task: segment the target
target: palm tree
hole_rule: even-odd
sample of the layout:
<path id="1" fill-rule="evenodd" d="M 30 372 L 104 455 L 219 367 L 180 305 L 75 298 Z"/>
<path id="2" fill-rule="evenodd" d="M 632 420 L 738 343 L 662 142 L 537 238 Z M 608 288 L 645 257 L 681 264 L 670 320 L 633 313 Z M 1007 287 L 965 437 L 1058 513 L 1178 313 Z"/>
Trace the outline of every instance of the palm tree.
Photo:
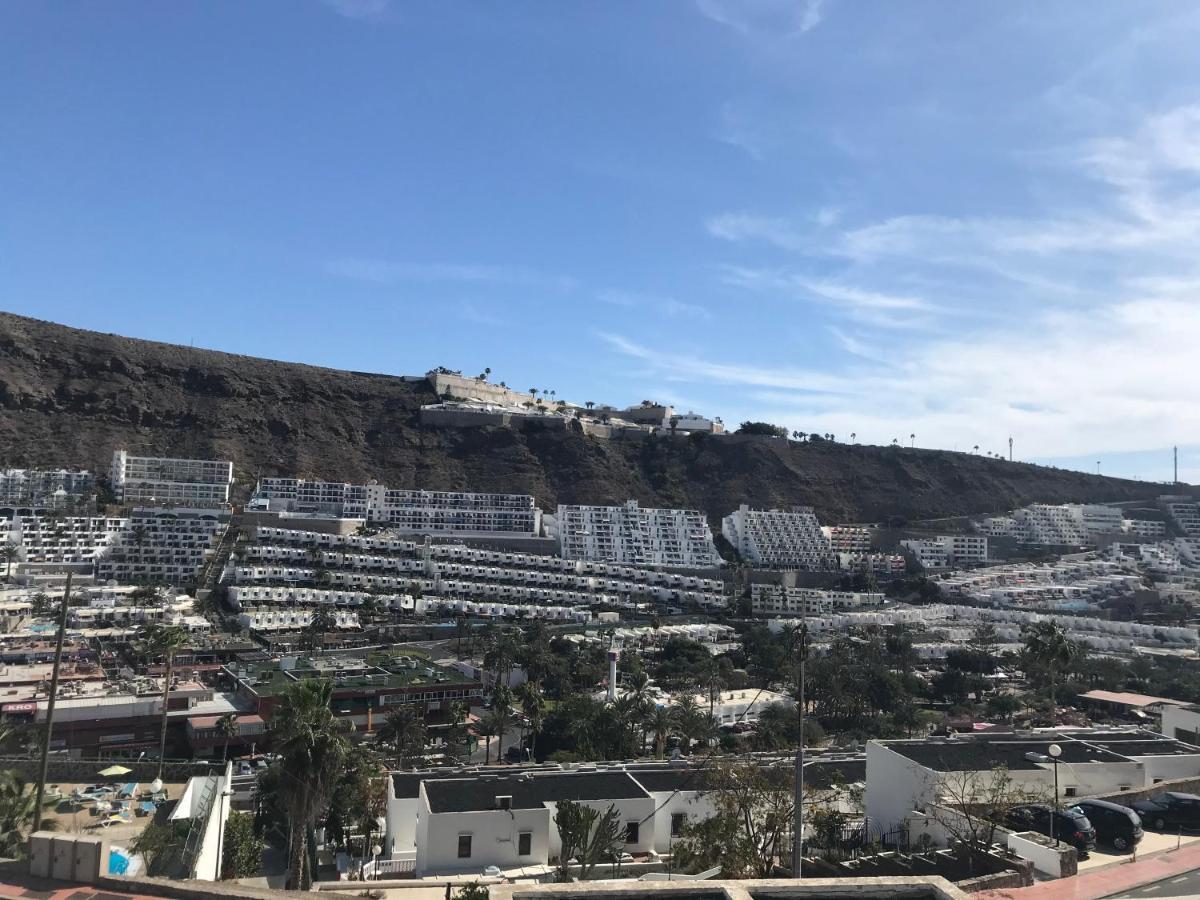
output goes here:
<path id="1" fill-rule="evenodd" d="M 5 562 L 5 582 L 10 581 L 10 576 L 11 566 L 14 560 L 18 557 L 20 550 L 19 546 L 13 542 L 8 542 L 0 547 L 0 558 Z"/>
<path id="2" fill-rule="evenodd" d="M 219 735 L 224 736 L 224 747 L 222 761 L 228 760 L 228 750 L 231 739 L 238 736 L 239 730 L 237 714 L 230 712 L 219 717 L 216 723 L 216 729 Z"/>
<path id="3" fill-rule="evenodd" d="M 595 405 L 594 401 L 589 400 L 585 402 L 585 406 L 589 411 L 593 409 Z"/>
<path id="4" fill-rule="evenodd" d="M 544 722 L 546 707 L 545 698 L 539 685 L 532 681 L 526 681 L 518 690 L 518 699 L 520 703 L 522 712 L 528 724 L 531 736 L 529 748 L 531 757 L 536 758 L 536 743 Z"/>
<path id="5" fill-rule="evenodd" d="M 405 762 L 422 753 L 425 748 L 427 737 L 427 728 L 423 717 L 411 705 L 402 705 L 389 714 L 377 732 L 377 740 L 383 743 L 389 743 L 394 747 L 400 767 L 404 767 Z"/>
<path id="6" fill-rule="evenodd" d="M 915 447 L 915 433 L 910 433 L 910 447 Z"/>
<path id="7" fill-rule="evenodd" d="M 15 770 L 0 771 L 0 855 L 9 859 L 23 857 L 26 847 L 26 840 L 32 825 L 37 801 L 35 789 Z M 43 822 L 40 827 L 44 829 L 55 827 L 55 822 Z M 58 801 L 43 801 L 43 807 L 52 806 Z"/>
<path id="8" fill-rule="evenodd" d="M 856 433 L 852 432 L 850 436 L 851 438 L 852 444 L 856 439 Z"/>
<path id="9" fill-rule="evenodd" d="M 309 832 L 324 811 L 343 773 L 349 751 L 345 730 L 330 708 L 333 686 L 332 681 L 308 679 L 290 685 L 281 696 L 271 716 L 273 743 L 280 757 L 278 761 L 278 791 L 289 820 L 290 830 L 286 887 L 290 890 L 309 890 L 313 881 L 309 858 Z"/>
<path id="10" fill-rule="evenodd" d="M 1057 724 L 1057 677 L 1078 656 L 1078 645 L 1068 639 L 1060 626 L 1052 620 L 1041 620 L 1026 628 L 1023 638 L 1026 653 L 1033 661 L 1046 669 L 1048 678 L 1053 721 Z"/>
<path id="11" fill-rule="evenodd" d="M 654 736 L 656 758 L 661 760 L 664 756 L 666 745 L 672 735 L 676 732 L 677 724 L 675 715 L 671 708 L 664 706 L 655 706 L 651 711 L 645 721 L 645 726 L 648 732 Z"/>
<path id="12" fill-rule="evenodd" d="M 978 453 L 980 448 L 978 444 L 973 445 L 973 451 L 974 453 Z"/>
<path id="13" fill-rule="evenodd" d="M 497 683 L 492 692 L 492 711 L 489 716 L 494 719 L 498 741 L 497 748 L 497 762 L 503 762 L 504 736 L 511 722 L 511 705 L 513 697 L 513 692 L 506 684 Z"/>
<path id="14" fill-rule="evenodd" d="M 477 735 L 483 738 L 485 743 L 485 766 L 490 764 L 491 738 L 495 737 L 500 724 L 494 714 L 490 713 L 480 718 L 475 724 L 474 729 Z"/>
<path id="15" fill-rule="evenodd" d="M 146 640 L 147 651 L 163 658 L 165 664 L 160 732 L 160 749 L 157 774 L 157 779 L 161 781 L 164 767 L 167 735 L 169 694 L 173 672 L 175 652 L 189 641 L 187 632 L 177 625 L 154 625 L 149 631 Z"/>

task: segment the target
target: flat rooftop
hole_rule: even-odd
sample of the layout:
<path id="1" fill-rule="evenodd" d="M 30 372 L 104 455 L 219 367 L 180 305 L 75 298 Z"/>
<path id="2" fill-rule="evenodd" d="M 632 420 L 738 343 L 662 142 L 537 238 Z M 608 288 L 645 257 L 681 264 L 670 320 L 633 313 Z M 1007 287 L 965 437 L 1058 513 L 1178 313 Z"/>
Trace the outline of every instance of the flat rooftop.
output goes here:
<path id="1" fill-rule="evenodd" d="M 400 689 L 426 685 L 432 687 L 477 683 L 456 669 L 437 665 L 423 659 L 399 654 L 386 659 L 372 658 L 372 663 L 360 658 L 332 657 L 297 657 L 294 666 L 285 669 L 279 659 L 258 660 L 229 667 L 259 695 L 278 694 L 297 681 L 305 679 L 333 680 L 335 689 Z"/>

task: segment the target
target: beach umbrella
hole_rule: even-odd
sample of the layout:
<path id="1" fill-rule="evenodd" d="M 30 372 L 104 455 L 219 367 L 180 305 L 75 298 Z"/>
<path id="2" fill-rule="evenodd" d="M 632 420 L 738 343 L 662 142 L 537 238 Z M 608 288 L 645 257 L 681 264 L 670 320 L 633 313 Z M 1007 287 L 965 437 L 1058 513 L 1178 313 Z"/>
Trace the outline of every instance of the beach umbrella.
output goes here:
<path id="1" fill-rule="evenodd" d="M 132 770 L 122 765 L 116 764 L 102 770 L 98 773 L 101 776 L 109 777 L 118 776 L 129 774 Z"/>

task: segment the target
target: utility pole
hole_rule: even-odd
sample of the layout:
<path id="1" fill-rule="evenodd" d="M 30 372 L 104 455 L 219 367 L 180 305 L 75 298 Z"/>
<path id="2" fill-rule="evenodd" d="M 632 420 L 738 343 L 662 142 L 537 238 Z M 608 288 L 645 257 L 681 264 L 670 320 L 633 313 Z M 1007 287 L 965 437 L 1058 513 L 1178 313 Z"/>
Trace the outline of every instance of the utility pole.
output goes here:
<path id="1" fill-rule="evenodd" d="M 45 789 L 48 778 L 49 752 L 51 742 L 56 699 L 68 612 L 72 573 L 68 571 L 62 598 L 55 653 L 48 699 L 46 724 L 41 756 L 40 777 L 37 784 L 32 827 L 31 832 L 40 831 Z"/>
<path id="2" fill-rule="evenodd" d="M 808 631 L 806 623 L 806 614 L 807 600 L 802 606 L 801 622 L 796 636 L 799 665 L 798 692 L 799 743 L 795 763 L 794 809 L 792 870 L 793 878 L 802 879 L 803 827 L 803 793 L 805 754 L 805 665 L 808 651 L 807 642 Z"/>
<path id="3" fill-rule="evenodd" d="M 1009 457 L 1009 461 L 1012 462 L 1013 460 L 1013 439 L 1011 434 L 1008 439 Z"/>
<path id="4" fill-rule="evenodd" d="M 1174 472 L 1173 479 L 1173 484 L 1179 484 L 1178 473 L 1178 449 L 1177 445 L 1173 447 Z"/>

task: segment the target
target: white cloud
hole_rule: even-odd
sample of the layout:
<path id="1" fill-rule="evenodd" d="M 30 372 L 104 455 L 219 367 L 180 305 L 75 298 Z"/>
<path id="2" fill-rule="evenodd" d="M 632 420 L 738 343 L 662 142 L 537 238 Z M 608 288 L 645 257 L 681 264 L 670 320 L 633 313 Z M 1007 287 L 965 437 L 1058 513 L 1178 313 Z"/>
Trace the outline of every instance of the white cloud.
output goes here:
<path id="1" fill-rule="evenodd" d="M 824 10 L 824 0 L 696 0 L 697 7 L 701 14 L 712 21 L 732 29 L 746 36 L 761 36 L 771 38 L 798 36 L 810 32 L 821 23 Z"/>
<path id="2" fill-rule="evenodd" d="M 701 305 L 680 301 L 675 298 L 648 293 L 623 290 L 605 290 L 597 293 L 597 299 L 605 303 L 626 308 L 635 308 L 655 312 L 666 317 L 685 318 L 708 321 L 713 318 L 712 312 Z"/>
<path id="3" fill-rule="evenodd" d="M 419 282 L 430 283 L 447 282 L 506 285 L 559 290 L 568 290 L 576 286 L 575 279 L 543 272 L 522 266 L 396 261 L 367 258 L 341 258 L 326 262 L 324 269 L 329 274 L 353 280 L 379 284 L 393 284 L 405 282 Z"/>
<path id="4" fill-rule="evenodd" d="M 359 21 L 374 22 L 387 21 L 391 12 L 391 0 L 321 0 L 322 3 L 343 17 Z"/>
<path id="5" fill-rule="evenodd" d="M 1129 452 L 1167 446 L 1200 432 L 1200 395 L 1188 373 L 1194 370 L 1194 348 L 1200 345 L 1200 301 L 1148 297 L 1097 310 L 1050 311 L 991 332 L 969 334 L 890 349 L 889 363 L 848 368 L 840 374 L 739 363 L 648 347 L 614 335 L 603 336 L 609 347 L 648 366 L 664 380 L 735 386 L 755 395 L 744 408 L 719 410 L 726 418 L 757 417 L 808 430 L 845 434 L 856 431 L 860 439 L 881 444 L 915 431 L 922 446 L 999 448 L 1011 433 L 1025 456 L 1068 456 L 1098 452 Z M 807 391 L 839 396 L 837 405 Z"/>

